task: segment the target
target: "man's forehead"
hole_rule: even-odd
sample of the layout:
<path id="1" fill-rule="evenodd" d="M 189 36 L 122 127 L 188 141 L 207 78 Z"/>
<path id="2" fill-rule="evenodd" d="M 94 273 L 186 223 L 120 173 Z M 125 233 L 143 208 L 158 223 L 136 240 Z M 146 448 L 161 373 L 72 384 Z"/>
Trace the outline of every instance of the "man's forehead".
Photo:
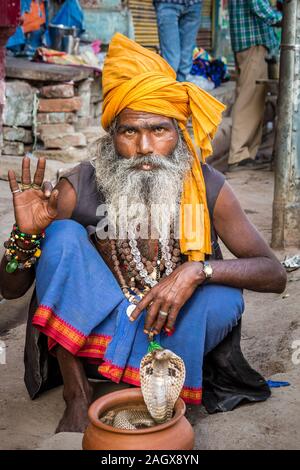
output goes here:
<path id="1" fill-rule="evenodd" d="M 117 124 L 118 126 L 126 124 L 126 125 L 130 124 L 141 125 L 147 124 L 147 125 L 151 124 L 168 123 L 174 127 L 174 123 L 173 119 L 166 116 L 140 111 L 136 111 L 127 108 L 118 115 L 117 120 Z"/>

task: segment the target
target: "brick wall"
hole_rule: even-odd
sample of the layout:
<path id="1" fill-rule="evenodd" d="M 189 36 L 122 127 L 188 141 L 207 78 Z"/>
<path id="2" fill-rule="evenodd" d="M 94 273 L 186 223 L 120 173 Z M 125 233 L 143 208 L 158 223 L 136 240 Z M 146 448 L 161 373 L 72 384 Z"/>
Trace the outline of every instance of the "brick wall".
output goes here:
<path id="1" fill-rule="evenodd" d="M 100 77 L 84 79 L 75 83 L 41 82 L 11 79 L 6 79 L 6 99 L 3 116 L 3 123 L 2 144 L 0 141 L 0 157 L 2 169 L 0 173 L 0 178 L 6 178 L 7 168 L 16 169 L 17 177 L 20 173 L 21 158 L 27 153 L 34 160 L 40 157 L 46 157 L 49 168 L 52 168 L 51 177 L 59 170 L 89 158 L 89 144 L 101 136 L 103 132 L 100 124 L 102 104 L 102 93 Z"/>

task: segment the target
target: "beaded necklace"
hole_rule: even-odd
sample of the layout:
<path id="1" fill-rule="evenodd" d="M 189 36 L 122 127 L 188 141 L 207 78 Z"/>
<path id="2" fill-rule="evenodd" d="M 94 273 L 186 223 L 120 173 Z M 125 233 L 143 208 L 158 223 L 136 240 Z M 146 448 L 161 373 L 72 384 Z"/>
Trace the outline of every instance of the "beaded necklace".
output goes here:
<path id="1" fill-rule="evenodd" d="M 122 290 L 125 296 L 129 301 L 131 305 L 127 309 L 127 315 L 130 316 L 136 305 L 147 293 L 153 287 L 159 282 L 160 278 L 170 275 L 177 266 L 181 264 L 179 241 L 174 239 L 172 233 L 170 240 L 159 238 L 157 252 L 152 261 L 151 261 L 141 255 L 137 240 L 132 236 L 126 241 L 120 241 L 110 240 L 111 246 L 112 259 L 115 272 Z M 125 269 L 129 275 L 130 279 L 127 284 L 121 268 Z M 137 282 L 142 286 L 142 290 L 137 287 Z"/>

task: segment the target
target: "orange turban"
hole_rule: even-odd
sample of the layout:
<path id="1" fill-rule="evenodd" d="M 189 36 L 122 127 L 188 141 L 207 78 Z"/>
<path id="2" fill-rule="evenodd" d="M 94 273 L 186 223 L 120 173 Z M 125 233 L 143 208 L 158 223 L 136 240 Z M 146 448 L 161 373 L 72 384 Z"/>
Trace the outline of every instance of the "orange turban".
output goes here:
<path id="1" fill-rule="evenodd" d="M 214 136 L 221 119 L 221 115 L 225 106 L 209 94 L 194 84 L 187 82 L 177 82 L 175 72 L 167 62 L 159 55 L 144 48 L 121 34 L 117 33 L 112 39 L 104 65 L 103 74 L 103 90 L 104 98 L 102 120 L 103 128 L 107 130 L 117 115 L 126 108 L 138 111 L 142 111 L 169 117 L 177 120 L 186 142 L 194 158 L 191 170 L 184 181 L 181 205 L 181 235 L 180 244 L 181 252 L 187 255 L 190 261 L 204 260 L 206 254 L 211 254 L 210 220 L 206 198 L 206 190 L 200 162 L 197 153 L 187 129 L 187 120 L 191 117 L 195 144 L 200 149 L 203 162 L 212 152 L 211 140 Z M 203 207 L 202 228 L 199 234 L 199 207 Z M 185 235 L 188 225 L 194 232 L 193 237 Z M 185 205 L 189 205 L 190 211 L 185 210 Z"/>

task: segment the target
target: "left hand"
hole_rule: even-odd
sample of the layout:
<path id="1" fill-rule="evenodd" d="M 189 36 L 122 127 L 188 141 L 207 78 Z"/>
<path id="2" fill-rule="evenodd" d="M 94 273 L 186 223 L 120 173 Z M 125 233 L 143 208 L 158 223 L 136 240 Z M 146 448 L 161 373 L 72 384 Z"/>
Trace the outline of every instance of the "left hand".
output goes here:
<path id="1" fill-rule="evenodd" d="M 151 330 L 153 334 L 159 334 L 162 328 L 165 327 L 166 331 L 170 332 L 174 326 L 176 319 L 181 308 L 192 295 L 196 288 L 204 282 L 205 278 L 203 271 L 203 265 L 199 262 L 186 262 L 180 266 L 170 275 L 162 279 L 137 305 L 130 318 L 131 321 L 136 320 L 143 310 L 148 307 L 148 310 L 145 322 L 144 333 L 149 334 Z M 167 316 L 161 315 L 160 311 L 168 313 Z"/>

